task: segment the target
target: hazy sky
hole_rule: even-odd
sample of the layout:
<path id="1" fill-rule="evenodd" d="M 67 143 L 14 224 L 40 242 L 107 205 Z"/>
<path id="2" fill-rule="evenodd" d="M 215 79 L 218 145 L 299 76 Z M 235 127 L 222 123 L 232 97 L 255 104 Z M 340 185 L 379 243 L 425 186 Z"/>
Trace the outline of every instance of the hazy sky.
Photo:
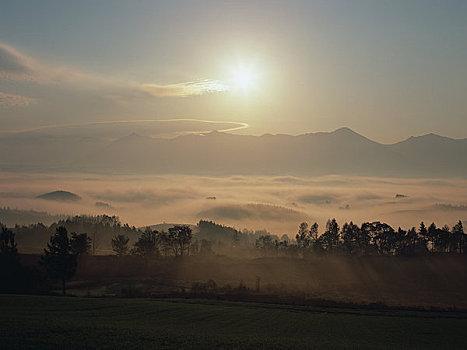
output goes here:
<path id="1" fill-rule="evenodd" d="M 433 132 L 457 138 L 467 137 L 467 1 L 395 1 L 57 1 L 2 1 L 0 13 L 0 130 L 22 129 L 42 125 L 96 121 L 186 118 L 249 123 L 249 128 L 239 131 L 245 133 L 300 133 L 332 130 L 342 126 L 347 126 L 377 141 L 396 142 L 409 136 Z"/>

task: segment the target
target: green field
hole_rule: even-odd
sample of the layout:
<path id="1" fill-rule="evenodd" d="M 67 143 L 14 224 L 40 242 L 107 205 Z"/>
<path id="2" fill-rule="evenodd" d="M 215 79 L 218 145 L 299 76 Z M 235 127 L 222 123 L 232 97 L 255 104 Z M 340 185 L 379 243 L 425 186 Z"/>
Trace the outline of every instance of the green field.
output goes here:
<path id="1" fill-rule="evenodd" d="M 0 349 L 176 349 L 207 348 L 239 349 L 254 348 L 272 349 L 278 348 L 337 349 L 467 349 L 467 312 L 391 311 L 336 308 L 327 308 L 189 299 L 127 299 L 0 295 Z"/>

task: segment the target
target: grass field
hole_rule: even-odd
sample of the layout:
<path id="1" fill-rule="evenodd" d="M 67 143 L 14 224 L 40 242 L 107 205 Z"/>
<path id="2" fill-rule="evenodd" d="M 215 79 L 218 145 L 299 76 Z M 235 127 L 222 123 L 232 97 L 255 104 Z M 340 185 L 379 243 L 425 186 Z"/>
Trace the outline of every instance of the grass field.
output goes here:
<path id="1" fill-rule="evenodd" d="M 243 349 L 254 348 L 275 349 L 284 348 L 331 349 L 467 349 L 467 312 L 441 312 L 392 310 L 388 311 L 336 308 L 326 308 L 188 299 L 146 299 L 88 298 L 41 296 L 0 295 L 0 349 L 187 349 L 202 348 Z"/>

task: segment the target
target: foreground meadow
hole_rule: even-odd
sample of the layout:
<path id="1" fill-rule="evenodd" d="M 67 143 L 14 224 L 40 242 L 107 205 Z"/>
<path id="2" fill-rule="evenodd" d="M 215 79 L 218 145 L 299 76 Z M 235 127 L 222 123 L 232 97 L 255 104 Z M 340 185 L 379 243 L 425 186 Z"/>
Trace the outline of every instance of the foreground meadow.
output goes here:
<path id="1" fill-rule="evenodd" d="M 347 308 L 328 308 L 190 299 L 132 299 L 2 295 L 0 299 L 0 333 L 3 349 L 186 349 L 209 348 L 239 349 L 254 348 L 359 349 L 459 349 L 467 347 L 467 342 L 464 331 L 467 326 L 467 312 L 444 312 L 389 310 L 384 311 Z"/>

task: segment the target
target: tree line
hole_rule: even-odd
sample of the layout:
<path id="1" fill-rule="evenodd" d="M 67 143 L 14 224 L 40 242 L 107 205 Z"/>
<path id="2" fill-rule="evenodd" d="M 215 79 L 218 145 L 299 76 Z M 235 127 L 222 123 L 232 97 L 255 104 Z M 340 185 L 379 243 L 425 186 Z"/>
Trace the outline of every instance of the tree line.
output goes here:
<path id="1" fill-rule="evenodd" d="M 121 256 L 130 254 L 139 255 L 145 257 L 157 256 L 161 255 L 178 257 L 179 256 L 190 255 L 190 252 L 197 251 L 197 246 L 192 244 L 192 229 L 187 225 L 175 225 L 172 227 L 168 228 L 168 232 L 153 230 L 149 227 L 141 233 L 137 240 L 134 244 L 132 249 L 130 249 L 129 241 L 130 241 L 129 237 L 123 234 L 114 236 L 111 241 L 112 248 L 117 256 Z"/>
<path id="2" fill-rule="evenodd" d="M 400 227 L 396 230 L 388 224 L 377 221 L 363 223 L 359 226 L 352 222 L 344 224 L 341 229 L 335 219 L 329 219 L 326 224 L 324 231 L 320 236 L 318 232 L 319 226 L 316 222 L 311 225 L 305 222 L 300 223 L 294 242 L 287 240 L 275 240 L 270 236 L 262 236 L 256 240 L 255 247 L 269 254 L 282 252 L 301 255 L 335 253 L 358 255 L 412 256 L 433 253 L 467 254 L 467 236 L 464 232 L 462 221 L 458 221 L 452 228 L 447 225 L 438 228 L 434 222 L 428 226 L 421 222 L 418 229 L 413 227 L 406 231 Z"/>
<path id="3" fill-rule="evenodd" d="M 143 231 L 121 224 L 117 217 L 100 216 L 98 217 L 74 217 L 61 222 L 79 230 L 91 227 L 97 231 L 103 225 L 107 231 L 114 233 L 111 239 L 111 246 L 116 256 L 134 255 L 144 258 L 169 257 L 182 257 L 188 255 L 211 255 L 226 247 L 232 252 L 245 247 L 260 254 L 273 256 L 282 255 L 301 257 L 328 254 L 407 256 L 430 254 L 467 254 L 467 236 L 464 232 L 462 221 L 458 221 L 453 227 L 446 226 L 438 227 L 433 223 L 427 227 L 422 221 L 418 228 L 412 227 L 408 231 L 400 228 L 396 230 L 389 225 L 378 221 L 361 223 L 360 227 L 351 221 L 340 227 L 335 218 L 327 221 L 324 232 L 319 235 L 319 226 L 316 222 L 311 225 L 305 222 L 301 223 L 293 241 L 286 234 L 280 238 L 265 231 L 241 231 L 209 221 L 201 220 L 197 226 L 198 231 L 195 236 L 190 225 L 174 225 L 166 231 L 153 230 L 149 226 Z M 86 233 L 69 232 L 65 226 L 53 224 L 46 231 L 55 228 L 40 258 L 40 264 L 48 279 L 60 282 L 64 294 L 66 289 L 66 282 L 74 276 L 79 262 L 83 256 L 95 253 L 93 239 Z M 15 238 L 16 232 L 0 223 L 0 254 L 1 278 L 4 283 L 0 291 L 28 290 L 42 278 L 38 272 L 21 264 Z M 132 245 L 126 232 L 138 235 L 136 240 Z M 46 229 L 42 224 L 41 228 Z"/>
<path id="4" fill-rule="evenodd" d="M 75 275 L 80 258 L 92 252 L 92 240 L 87 233 L 73 233 L 69 234 L 67 228 L 63 226 L 55 226 L 55 233 L 51 235 L 46 247 L 40 257 L 39 263 L 43 269 L 47 278 L 61 283 L 62 294 L 66 293 L 66 282 Z M 176 257 L 190 254 L 196 246 L 192 244 L 192 229 L 187 225 L 175 225 L 166 232 L 148 229 L 144 231 L 137 231 L 141 234 L 130 250 L 129 243 L 130 239 L 125 234 L 115 234 L 111 241 L 113 250 L 117 256 L 132 254 L 146 257 L 163 255 Z M 2 285 L 0 291 L 13 292 L 23 292 L 34 288 L 36 286 L 23 286 L 25 280 L 31 283 L 37 282 L 32 280 L 41 278 L 39 271 L 27 267 L 21 264 L 14 231 L 0 223 L 0 261 Z M 108 226 L 120 227 L 112 217 L 105 217 Z"/>

